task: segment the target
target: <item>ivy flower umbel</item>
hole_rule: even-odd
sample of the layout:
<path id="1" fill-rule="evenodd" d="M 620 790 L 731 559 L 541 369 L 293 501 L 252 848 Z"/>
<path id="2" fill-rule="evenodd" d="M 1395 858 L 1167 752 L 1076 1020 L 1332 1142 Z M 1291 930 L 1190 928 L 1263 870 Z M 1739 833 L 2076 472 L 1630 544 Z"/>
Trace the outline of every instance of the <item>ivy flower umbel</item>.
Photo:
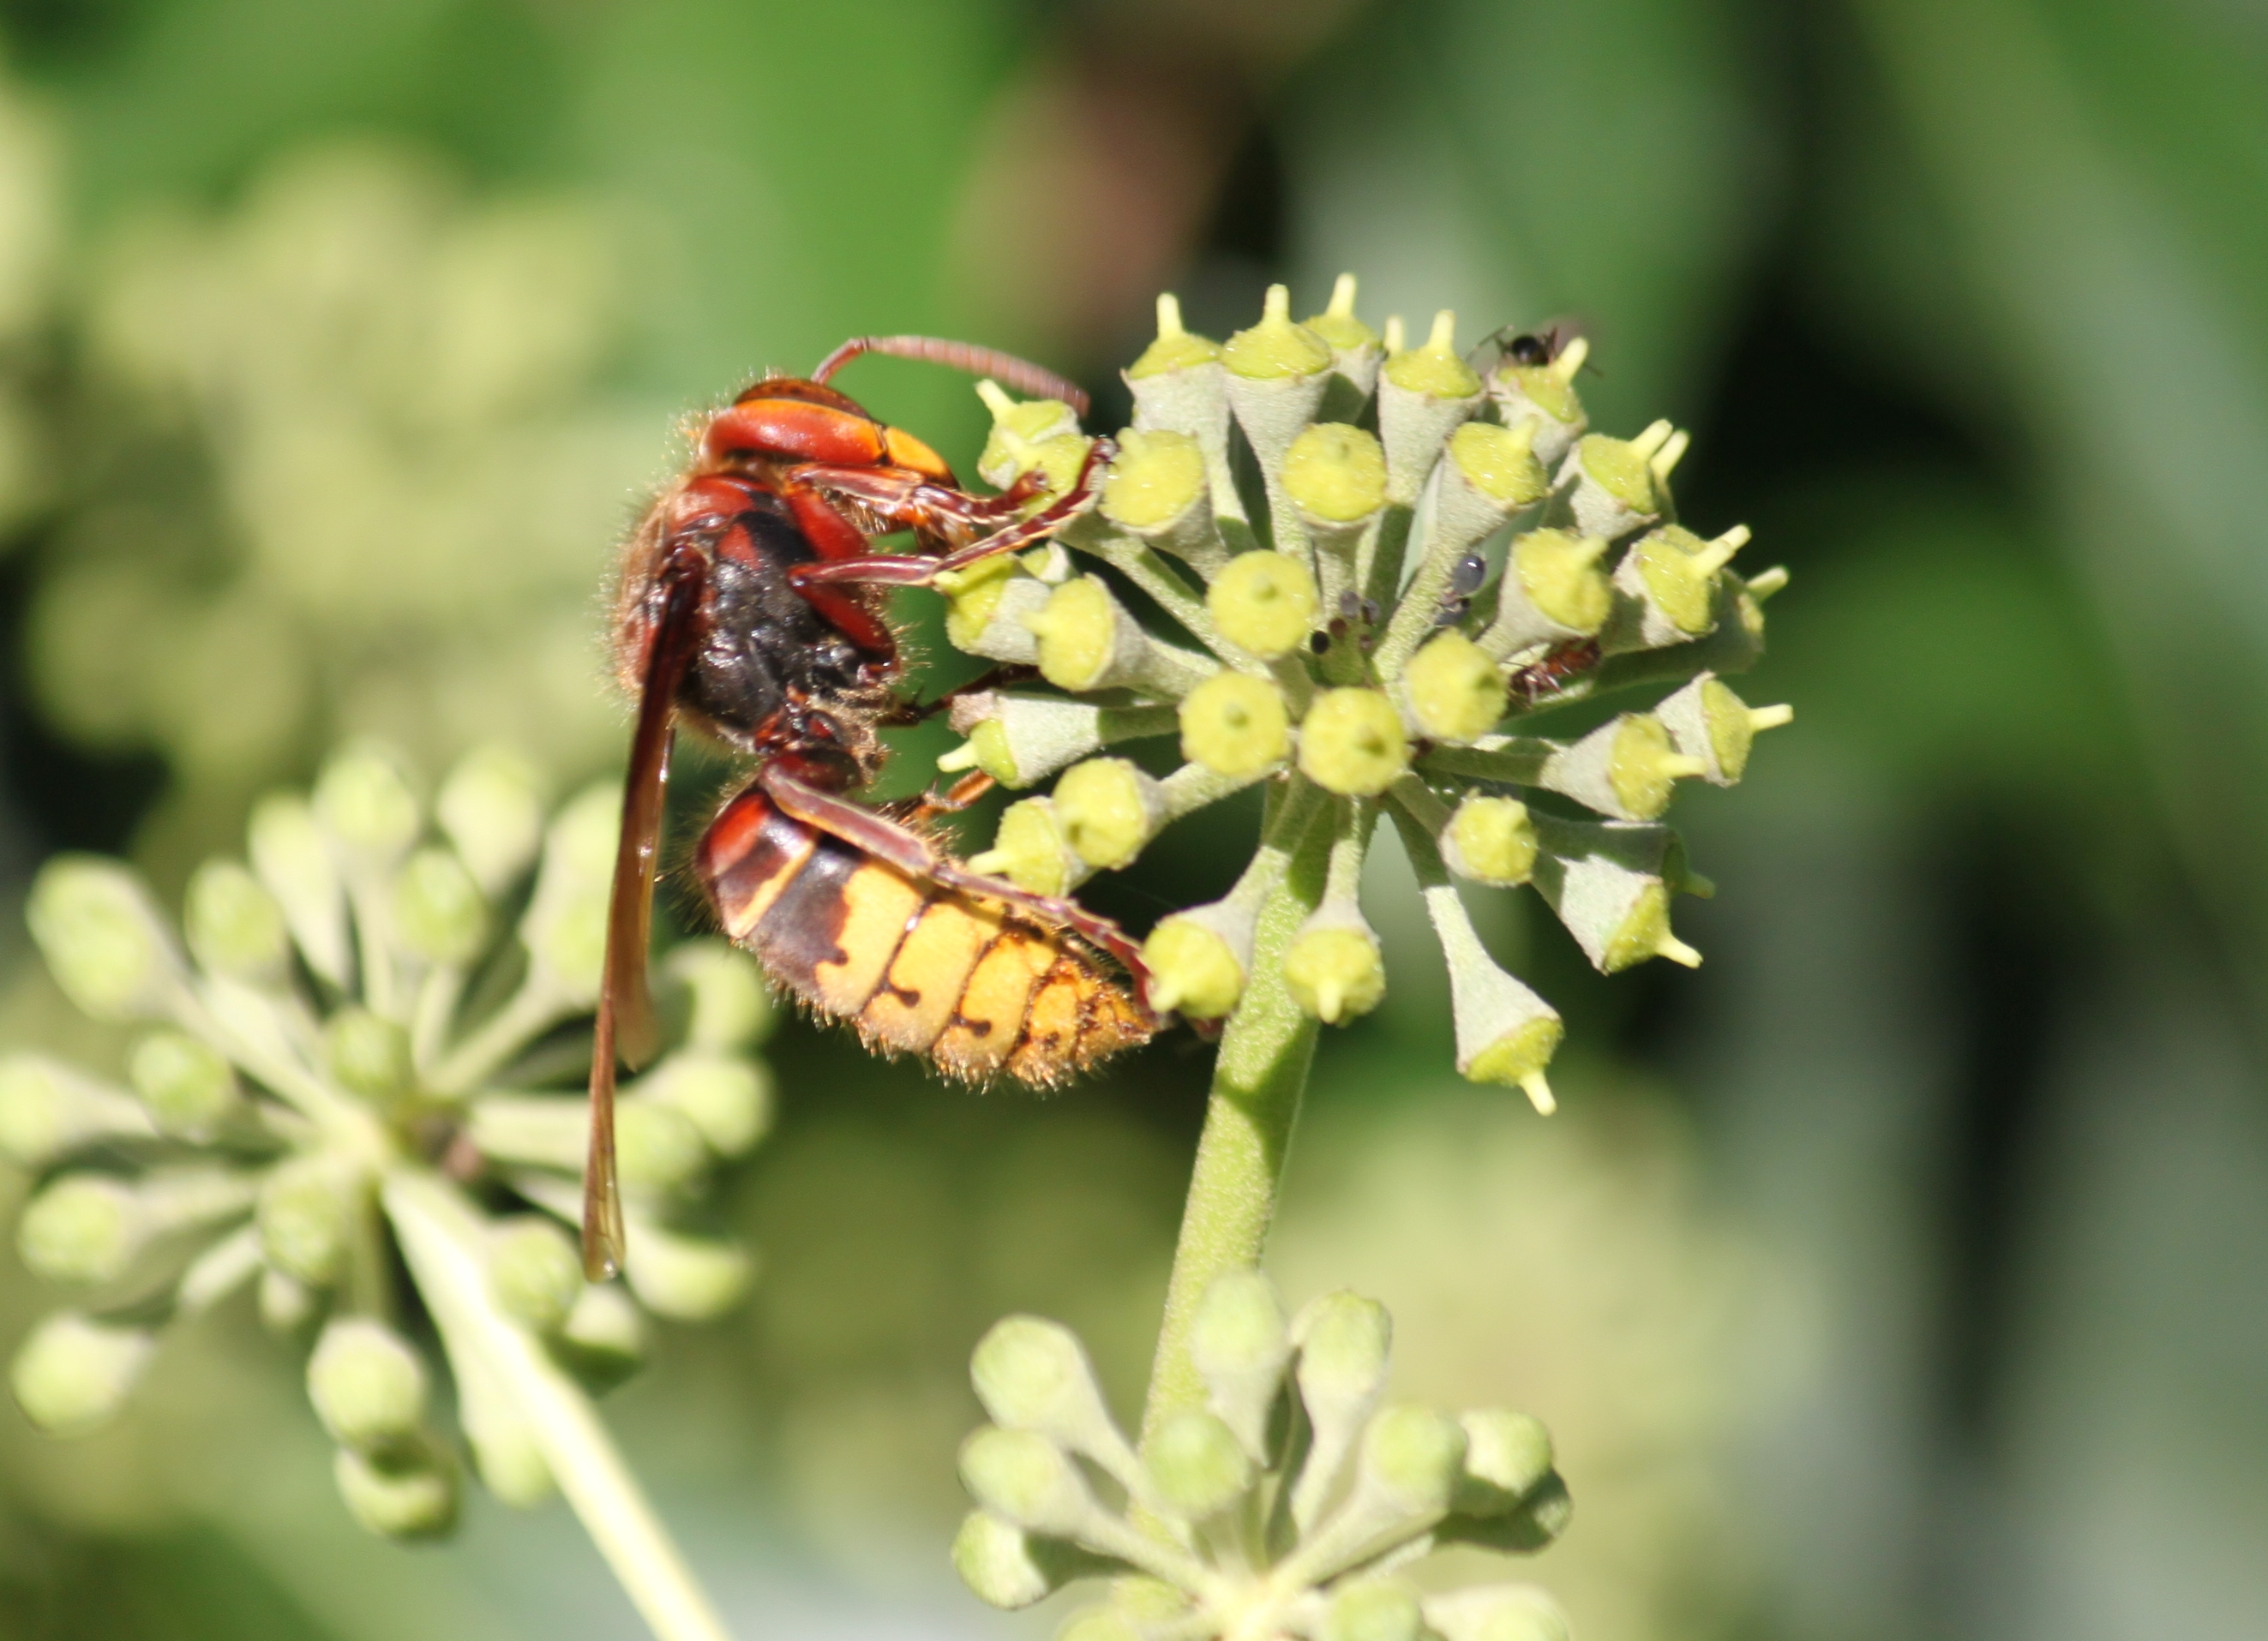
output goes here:
<path id="1" fill-rule="evenodd" d="M 1572 1508 L 1544 1428 L 1530 1417 L 1496 1408 L 1450 1416 L 1423 1406 L 1385 1404 L 1391 1323 L 1381 1306 L 1346 1291 L 1320 1296 L 1288 1321 L 1267 1278 L 1248 1270 L 1217 1278 L 1196 1312 L 1189 1343 L 1205 1390 L 1204 1404 L 1169 1416 L 1136 1452 L 1108 1411 L 1079 1341 L 1057 1323 L 1020 1315 L 998 1323 L 975 1351 L 971 1377 L 991 1421 L 962 1445 L 961 1477 L 978 1505 L 954 1543 L 954 1564 L 974 1592 L 997 1607 L 1024 1607 L 1080 1576 L 1112 1576 L 1108 1601 L 1072 1615 L 1060 1632 L 1066 1641 L 1260 1641 L 1289 1635 L 1329 1641 L 1564 1641 L 1567 1624 L 1556 1602 L 1535 1586 L 1506 1583 L 1424 1595 L 1394 1575 L 1435 1549 L 1458 1543 L 1531 1553 L 1563 1530 Z"/>
<path id="2" fill-rule="evenodd" d="M 1269 788 L 1259 848 L 1227 897 L 1161 919 L 1145 944 L 1154 1004 L 1203 1019 L 1233 1015 L 1266 961 L 1308 1017 L 1337 1025 L 1375 1007 L 1386 988 L 1377 941 L 1356 901 L 1362 862 L 1382 816 L 1390 816 L 1416 868 L 1452 980 L 1458 1070 L 1470 1078 L 1522 1086 L 1541 1110 L 1553 1105 L 1544 1071 L 1562 1034 L 1557 1012 L 1487 954 L 1454 882 L 1535 889 L 1602 971 L 1656 957 L 1699 961 L 1670 927 L 1671 896 L 1707 891 L 1660 820 L 1679 780 L 1738 781 L 1756 732 L 1789 720 L 1787 707 L 1749 708 L 1724 681 L 1762 652 L 1762 601 L 1786 581 L 1776 569 L 1746 580 L 1729 567 L 1747 530 L 1705 539 L 1678 525 L 1669 484 L 1688 437 L 1659 421 L 1628 441 L 1590 431 L 1576 386 L 1583 341 L 1538 364 L 1534 348 L 1509 350 L 1484 375 L 1454 348 L 1454 316 L 1444 312 L 1414 348 L 1394 319 L 1380 337 L 1353 315 L 1354 280 L 1342 276 L 1326 313 L 1295 324 L 1284 286 L 1270 288 L 1260 323 L 1220 344 L 1187 332 L 1172 296 L 1159 299 L 1160 335 L 1126 374 L 1136 411 L 1097 504 L 1045 548 L 945 579 L 950 641 L 976 656 L 1034 666 L 1049 688 L 1003 688 L 962 696 L 953 722 L 968 739 L 939 767 L 983 769 L 1010 787 L 1054 786 L 1012 805 L 976 866 L 1049 895 L 1127 865 L 1171 821 L 1256 783 Z M 996 424 L 979 470 L 997 485 L 1035 468 L 1058 487 L 1078 471 L 1089 441 L 1060 402 L 1018 403 L 986 383 Z M 1305 849 L 1327 857 L 1321 894 L 1287 941 L 1259 941 L 1260 913 Z M 1550 711 L 1637 688 L 1660 698 L 1560 740 L 1520 732 Z M 1182 763 L 1160 777 L 1109 750 L 1121 743 L 1178 735 Z M 1152 632 L 1118 596 L 1130 583 L 1180 629 Z"/>
<path id="3" fill-rule="evenodd" d="M 122 863 L 83 855 L 52 860 L 32 889 L 28 921 L 58 984 L 91 1017 L 134 1027 L 125 1086 L 33 1053 L 0 1061 L 0 1150 L 41 1176 L 18 1223 L 18 1248 L 34 1273 L 85 1296 L 38 1325 L 11 1365 L 14 1394 L 35 1424 L 62 1435 L 92 1428 L 118 1409 L 170 1323 L 250 1287 L 272 1328 L 313 1340 L 306 1381 L 317 1414 L 337 1444 L 336 1480 L 350 1512 L 372 1531 L 408 1539 L 447 1532 L 457 1516 L 458 1466 L 433 1409 L 445 1365 L 464 1443 L 490 1490 L 523 1505 L 561 1486 L 645 1609 L 701 1608 L 593 1414 L 587 1395 L 632 1372 L 644 1351 L 641 1313 L 703 1319 L 735 1303 L 754 1273 L 748 1254 L 686 1223 L 716 1162 L 747 1152 L 769 1122 L 768 1074 L 752 1052 L 768 1021 L 768 999 L 749 959 L 717 943 L 681 946 L 666 963 L 690 1000 L 678 1042 L 623 1098 L 618 1144 L 634 1233 L 623 1289 L 585 1284 L 568 1225 L 578 1221 L 588 1044 L 575 1027 L 596 998 L 619 800 L 615 788 L 592 787 L 547 820 L 534 769 L 500 750 L 469 754 L 441 785 L 429 817 L 398 762 L 379 747 L 355 745 L 332 757 L 309 798 L 272 795 L 254 812 L 245 860 L 209 860 L 189 880 L 179 942 L 144 883 Z M 405 1269 L 419 1304 L 395 1290 Z"/>

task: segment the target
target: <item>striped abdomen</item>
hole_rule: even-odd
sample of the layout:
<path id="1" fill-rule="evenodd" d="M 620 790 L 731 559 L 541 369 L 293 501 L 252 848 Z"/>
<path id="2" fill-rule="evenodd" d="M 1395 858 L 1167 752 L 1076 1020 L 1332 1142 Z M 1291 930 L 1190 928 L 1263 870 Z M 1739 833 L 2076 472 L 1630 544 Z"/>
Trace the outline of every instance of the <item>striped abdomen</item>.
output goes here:
<path id="1" fill-rule="evenodd" d="M 979 1081 L 1002 1073 L 1041 1087 L 1061 1083 L 1111 1054 L 1146 1040 L 1154 1028 L 1094 955 L 1065 935 L 1021 920 L 998 905 L 912 878 L 782 813 L 753 788 L 730 801 L 701 842 L 696 869 L 728 936 L 755 953 L 771 976 L 821 1013 L 850 1021 L 870 1048 L 924 1055 L 947 1074 Z"/>

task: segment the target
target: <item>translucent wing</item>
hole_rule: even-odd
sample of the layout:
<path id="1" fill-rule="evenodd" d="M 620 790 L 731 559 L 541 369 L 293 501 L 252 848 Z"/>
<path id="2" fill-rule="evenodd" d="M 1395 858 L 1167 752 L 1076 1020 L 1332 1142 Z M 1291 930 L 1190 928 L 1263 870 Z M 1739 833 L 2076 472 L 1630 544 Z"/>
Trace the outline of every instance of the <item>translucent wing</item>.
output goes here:
<path id="1" fill-rule="evenodd" d="M 672 740 L 674 699 L 699 642 L 699 617 L 707 570 L 706 556 L 696 548 L 682 545 L 666 556 L 659 578 L 662 597 L 642 688 L 625 784 L 620 835 L 610 896 L 604 967 L 594 1038 L 590 1088 L 590 1138 L 585 1180 L 582 1242 L 585 1274 L 593 1282 L 610 1278 L 620 1269 L 625 1238 L 615 1163 L 615 1102 L 617 1058 L 635 1067 L 652 1056 L 659 1037 L 646 973 L 654 883 Z"/>

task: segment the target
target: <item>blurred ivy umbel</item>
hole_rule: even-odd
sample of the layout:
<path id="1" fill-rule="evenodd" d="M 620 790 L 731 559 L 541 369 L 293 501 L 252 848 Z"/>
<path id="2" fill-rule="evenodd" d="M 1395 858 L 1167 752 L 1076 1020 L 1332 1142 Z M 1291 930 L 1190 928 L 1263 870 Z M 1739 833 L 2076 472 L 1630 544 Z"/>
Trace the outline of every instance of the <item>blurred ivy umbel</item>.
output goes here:
<path id="1" fill-rule="evenodd" d="M 1723 681 L 1762 652 L 1764 603 L 1786 575 L 1734 573 L 1744 527 L 1705 538 L 1678 524 L 1670 481 L 1689 438 L 1664 420 L 1625 439 L 1590 431 L 1576 386 L 1587 343 L 1528 336 L 1460 354 L 1448 312 L 1412 347 L 1398 318 L 1380 336 L 1354 316 L 1355 281 L 1342 276 L 1324 313 L 1294 323 L 1285 287 L 1270 288 L 1260 322 L 1220 344 L 1185 330 L 1174 298 L 1160 298 L 1158 337 L 1126 374 L 1136 412 L 1096 504 L 1042 549 L 941 578 L 953 644 L 1038 679 L 962 695 L 953 719 L 968 741 L 939 763 L 1049 792 L 1012 803 L 976 866 L 1037 894 L 1070 895 L 1094 872 L 1126 867 L 1169 822 L 1254 784 L 1266 789 L 1258 845 L 1226 897 L 1163 917 L 1143 945 L 1152 1005 L 1223 1025 L 1138 1453 L 1101 1409 L 1075 1340 L 1036 1319 L 1011 1319 L 977 1352 L 976 1387 L 997 1423 L 964 1450 L 963 1477 L 978 1501 L 956 1558 L 978 1594 L 1019 1606 L 1085 1572 L 1116 1572 L 1110 1602 L 1071 1621 L 1080 1637 L 1551 1637 L 1565 1628 L 1550 1601 L 1517 1586 L 1423 1601 L 1385 1575 L 1440 1541 L 1536 1549 L 1565 1519 L 1543 1432 L 1513 1416 L 1375 1408 L 1385 1368 L 1383 1313 L 1346 1294 L 1315 1302 L 1287 1325 L 1256 1274 L 1320 1024 L 1343 1024 L 1378 1005 L 1388 977 L 1357 897 L 1365 856 L 1388 817 L 1412 864 L 1451 978 L 1457 1071 L 1554 1107 L 1545 1071 L 1563 1033 L 1558 1013 L 1487 953 L 1458 887 L 1534 888 L 1602 972 L 1657 957 L 1700 961 L 1669 924 L 1672 896 L 1708 891 L 1661 820 L 1679 781 L 1737 782 L 1757 732 L 1788 721 L 1787 707 L 1750 708 Z M 1059 495 L 1082 469 L 1092 442 L 1064 402 L 1020 401 L 986 383 L 995 424 L 978 471 L 1000 487 L 1036 473 Z M 1529 732 L 1529 720 L 1628 690 L 1654 698 L 1560 740 Z M 1180 764 L 1157 776 L 1112 748 L 1177 735 Z M 1123 1492 L 1123 1520 L 1095 1502 L 1094 1482 Z M 1164 619 L 1155 630 L 1122 596 L 1130 585 Z"/>
<path id="2" fill-rule="evenodd" d="M 688 1321 L 716 1316 L 739 1300 L 754 1272 L 748 1254 L 699 1227 L 699 1201 L 715 1165 L 748 1152 L 769 1122 L 769 1077 L 754 1053 L 770 1012 L 752 962 L 719 943 L 684 945 L 664 960 L 681 1002 L 672 1047 L 622 1099 L 620 1159 L 633 1237 L 627 1284 L 586 1285 L 568 1225 L 578 1215 L 588 1016 L 597 996 L 618 795 L 609 785 L 584 791 L 548 819 L 534 769 L 503 750 L 470 754 L 439 787 L 429 817 L 399 762 L 380 747 L 357 744 L 332 757 L 309 797 L 278 793 L 254 809 L 244 860 L 211 859 L 191 878 L 178 942 L 144 883 L 120 862 L 71 855 L 49 862 L 33 888 L 27 918 L 56 982 L 86 1014 L 133 1027 L 125 1086 L 38 1054 L 0 1060 L 0 1150 L 40 1176 L 16 1227 L 18 1251 L 33 1272 L 82 1296 L 38 1325 L 10 1368 L 15 1396 L 35 1424 L 59 1435 L 94 1429 L 118 1410 L 172 1324 L 251 1287 L 271 1328 L 312 1343 L 306 1389 L 336 1448 L 335 1480 L 351 1513 L 371 1531 L 408 1540 L 446 1534 L 457 1518 L 460 1464 L 431 1402 L 444 1365 L 458 1433 L 489 1490 L 516 1505 L 562 1491 L 659 1636 L 715 1638 L 724 1631 L 600 1423 L 591 1398 L 636 1371 L 645 1346 L 643 1311 Z"/>

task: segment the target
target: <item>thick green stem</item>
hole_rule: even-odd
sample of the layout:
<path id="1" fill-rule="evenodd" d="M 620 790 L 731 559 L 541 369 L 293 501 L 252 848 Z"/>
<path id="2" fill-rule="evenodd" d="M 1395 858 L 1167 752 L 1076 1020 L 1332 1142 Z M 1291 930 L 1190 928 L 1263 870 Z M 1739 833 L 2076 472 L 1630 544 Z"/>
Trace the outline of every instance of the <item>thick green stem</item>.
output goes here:
<path id="1" fill-rule="evenodd" d="M 452 1345 L 477 1356 L 531 1432 L 558 1485 L 658 1641 L 728 1641 L 722 1622 L 629 1469 L 585 1393 L 526 1329 L 505 1318 L 490 1299 L 483 1252 L 488 1226 L 456 1188 L 423 1169 L 402 1166 L 388 1172 L 383 1200 L 419 1288 Z"/>
<path id="2" fill-rule="evenodd" d="M 1290 940 L 1321 900 L 1332 828 L 1293 828 L 1287 871 L 1262 902 L 1248 984 L 1223 1034 L 1173 1268 L 1143 1424 L 1145 1440 L 1167 1416 L 1204 1404 L 1204 1390 L 1189 1356 L 1188 1340 L 1195 1309 L 1217 1277 L 1257 1267 L 1270 1224 L 1314 1049 L 1318 1023 L 1297 1007 L 1282 976 L 1282 956 Z M 1296 805 L 1296 795 L 1283 806 L 1313 816 L 1313 806 Z"/>

